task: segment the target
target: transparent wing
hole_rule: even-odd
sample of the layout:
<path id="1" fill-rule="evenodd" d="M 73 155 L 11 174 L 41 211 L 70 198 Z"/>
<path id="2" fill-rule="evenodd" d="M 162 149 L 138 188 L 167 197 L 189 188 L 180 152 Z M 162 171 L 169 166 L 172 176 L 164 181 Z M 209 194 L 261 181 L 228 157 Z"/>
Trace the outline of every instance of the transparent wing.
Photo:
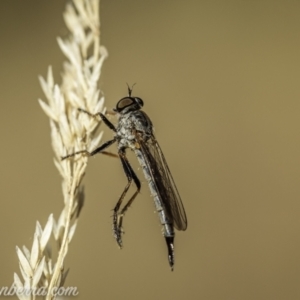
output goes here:
<path id="1" fill-rule="evenodd" d="M 159 145 L 154 136 L 152 136 L 145 142 L 138 138 L 139 143 L 146 162 L 148 165 L 152 178 L 165 209 L 167 215 L 174 225 L 177 230 L 183 230 L 183 231 L 187 229 L 187 219 L 186 215 L 181 199 L 163 153 Z"/>

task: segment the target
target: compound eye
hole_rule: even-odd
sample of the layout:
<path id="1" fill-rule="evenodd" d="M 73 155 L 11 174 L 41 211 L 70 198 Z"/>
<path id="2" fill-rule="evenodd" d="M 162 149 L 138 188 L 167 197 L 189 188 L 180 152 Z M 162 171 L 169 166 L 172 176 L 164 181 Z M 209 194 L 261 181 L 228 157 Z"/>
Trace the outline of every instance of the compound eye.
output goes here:
<path id="1" fill-rule="evenodd" d="M 136 102 L 138 103 L 140 107 L 143 107 L 144 103 L 142 99 L 138 97 L 135 97 Z"/>
<path id="2" fill-rule="evenodd" d="M 125 108 L 133 104 L 134 102 L 132 98 L 126 97 L 124 98 L 123 98 L 118 102 L 116 107 L 117 111 L 121 111 Z"/>

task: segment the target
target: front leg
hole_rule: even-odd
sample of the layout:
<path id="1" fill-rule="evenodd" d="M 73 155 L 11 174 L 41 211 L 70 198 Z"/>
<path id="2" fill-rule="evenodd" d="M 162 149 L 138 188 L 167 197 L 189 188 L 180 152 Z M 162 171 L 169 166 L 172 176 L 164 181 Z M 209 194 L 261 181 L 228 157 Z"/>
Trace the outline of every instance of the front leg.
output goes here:
<path id="1" fill-rule="evenodd" d="M 115 132 L 117 131 L 114 125 L 106 118 L 104 114 L 100 113 L 100 112 L 95 114 L 91 114 L 91 113 L 83 109 L 79 108 L 78 107 L 78 111 L 83 112 L 94 118 L 98 116 L 100 116 L 100 117 L 105 124 L 112 130 Z"/>

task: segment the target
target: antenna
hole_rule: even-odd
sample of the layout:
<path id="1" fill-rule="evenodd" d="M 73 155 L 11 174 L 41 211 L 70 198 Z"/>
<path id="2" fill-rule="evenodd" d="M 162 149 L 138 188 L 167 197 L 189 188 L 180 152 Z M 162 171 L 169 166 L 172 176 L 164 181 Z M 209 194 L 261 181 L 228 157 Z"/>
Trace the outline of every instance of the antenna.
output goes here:
<path id="1" fill-rule="evenodd" d="M 131 88 L 129 87 L 128 83 L 126 83 L 128 88 L 128 96 L 131 97 L 132 92 L 133 88 L 136 83 L 133 84 Z"/>

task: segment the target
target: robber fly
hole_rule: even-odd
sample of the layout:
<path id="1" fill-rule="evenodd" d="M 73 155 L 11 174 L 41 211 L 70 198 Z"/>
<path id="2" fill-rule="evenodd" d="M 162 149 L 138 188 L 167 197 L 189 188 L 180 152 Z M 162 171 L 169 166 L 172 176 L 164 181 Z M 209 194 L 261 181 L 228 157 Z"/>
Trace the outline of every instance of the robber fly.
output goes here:
<path id="1" fill-rule="evenodd" d="M 132 88 L 128 87 L 128 96 L 119 100 L 114 111 L 119 116 L 118 123 L 116 127 L 108 120 L 104 114 L 98 113 L 94 115 L 82 109 L 80 111 L 86 113 L 92 117 L 100 116 L 103 122 L 115 133 L 113 138 L 91 152 L 85 150 L 76 152 L 61 158 L 65 159 L 73 156 L 77 154 L 84 154 L 88 156 L 92 156 L 98 153 L 104 153 L 106 148 L 116 142 L 118 147 L 118 154 L 128 181 L 128 182 L 113 211 L 113 234 L 120 248 L 122 248 L 122 225 L 124 214 L 135 199 L 141 188 L 141 183 L 131 166 L 126 156 L 126 149 L 129 148 L 135 153 L 149 186 L 162 227 L 168 251 L 168 260 L 172 271 L 174 264 L 174 227 L 178 230 L 187 230 L 187 220 L 184 208 L 179 194 L 162 151 L 153 133 L 153 125 L 146 113 L 141 110 L 144 104 L 141 98 L 132 96 Z M 133 180 L 137 189 L 121 210 L 121 204 Z"/>

